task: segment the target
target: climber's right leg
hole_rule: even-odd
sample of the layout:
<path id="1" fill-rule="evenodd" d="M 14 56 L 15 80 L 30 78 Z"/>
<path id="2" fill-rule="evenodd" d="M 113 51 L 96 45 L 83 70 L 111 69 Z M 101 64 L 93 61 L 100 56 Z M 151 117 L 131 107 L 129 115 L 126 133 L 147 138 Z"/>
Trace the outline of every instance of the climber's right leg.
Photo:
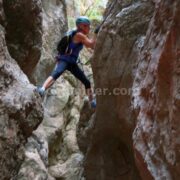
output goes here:
<path id="1" fill-rule="evenodd" d="M 44 83 L 42 87 L 38 88 L 38 91 L 41 96 L 43 96 L 46 90 L 47 89 L 53 85 L 53 84 L 56 80 L 57 79 L 58 79 L 61 74 L 67 69 L 68 65 L 68 63 L 64 61 L 58 61 L 55 68 L 52 73 L 47 79 Z"/>

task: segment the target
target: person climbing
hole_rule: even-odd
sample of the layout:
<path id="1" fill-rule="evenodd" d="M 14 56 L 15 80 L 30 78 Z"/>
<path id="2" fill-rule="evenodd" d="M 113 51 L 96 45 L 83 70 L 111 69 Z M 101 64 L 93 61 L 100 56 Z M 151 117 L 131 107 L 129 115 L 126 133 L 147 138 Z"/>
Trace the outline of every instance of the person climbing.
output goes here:
<path id="1" fill-rule="evenodd" d="M 86 36 L 89 34 L 91 21 L 85 16 L 81 16 L 76 19 L 76 30 L 75 30 L 69 45 L 71 51 L 67 53 L 59 53 L 57 57 L 57 62 L 55 67 L 53 71 L 49 77 L 47 78 L 42 87 L 37 88 L 37 90 L 41 96 L 43 96 L 46 90 L 53 85 L 54 82 L 60 77 L 62 73 L 66 70 L 70 71 L 72 74 L 84 84 L 86 90 L 86 94 L 87 94 L 92 108 L 96 108 L 96 102 L 94 98 L 93 100 L 93 93 L 91 88 L 91 84 L 84 73 L 79 67 L 77 63 L 77 62 L 81 49 L 82 51 L 84 44 L 86 48 L 89 48 L 94 49 L 96 41 L 96 36 L 95 36 L 91 39 Z M 97 32 L 99 31 L 95 30 L 95 34 L 99 33 Z"/>

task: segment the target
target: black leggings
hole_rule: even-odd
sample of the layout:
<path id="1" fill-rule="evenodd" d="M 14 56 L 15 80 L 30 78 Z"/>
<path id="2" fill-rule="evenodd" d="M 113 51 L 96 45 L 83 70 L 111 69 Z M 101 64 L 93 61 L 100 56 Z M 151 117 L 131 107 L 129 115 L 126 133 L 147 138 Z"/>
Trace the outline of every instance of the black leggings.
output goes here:
<path id="1" fill-rule="evenodd" d="M 60 60 L 62 61 L 58 61 L 55 68 L 52 73 L 51 75 L 55 81 L 65 70 L 66 70 L 70 71 L 73 75 L 83 83 L 86 89 L 92 88 L 91 87 L 91 86 L 90 82 L 85 75 L 83 71 L 79 68 L 77 64 L 71 64 L 67 62 Z"/>

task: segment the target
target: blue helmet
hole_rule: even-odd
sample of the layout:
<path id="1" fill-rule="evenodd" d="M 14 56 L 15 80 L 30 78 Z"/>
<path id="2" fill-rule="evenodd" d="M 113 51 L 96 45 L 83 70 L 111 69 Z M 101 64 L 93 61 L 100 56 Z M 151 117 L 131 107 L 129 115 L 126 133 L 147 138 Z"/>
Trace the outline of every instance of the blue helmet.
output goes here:
<path id="1" fill-rule="evenodd" d="M 81 16 L 77 18 L 76 21 L 76 25 L 82 24 L 81 23 L 90 25 L 90 19 L 89 21 L 88 17 L 84 16 Z"/>

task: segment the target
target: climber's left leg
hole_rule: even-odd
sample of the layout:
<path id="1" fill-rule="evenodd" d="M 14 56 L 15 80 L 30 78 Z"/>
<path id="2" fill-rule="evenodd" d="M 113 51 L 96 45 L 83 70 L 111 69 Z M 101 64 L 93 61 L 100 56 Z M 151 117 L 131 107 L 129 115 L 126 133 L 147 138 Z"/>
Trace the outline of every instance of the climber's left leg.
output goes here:
<path id="1" fill-rule="evenodd" d="M 91 84 L 90 82 L 85 75 L 83 71 L 79 68 L 77 64 L 73 64 L 68 70 L 78 79 L 84 84 L 86 91 L 86 95 L 87 93 L 90 102 L 92 102 L 92 100 L 94 105 L 93 96 L 93 93 L 91 88 Z"/>

